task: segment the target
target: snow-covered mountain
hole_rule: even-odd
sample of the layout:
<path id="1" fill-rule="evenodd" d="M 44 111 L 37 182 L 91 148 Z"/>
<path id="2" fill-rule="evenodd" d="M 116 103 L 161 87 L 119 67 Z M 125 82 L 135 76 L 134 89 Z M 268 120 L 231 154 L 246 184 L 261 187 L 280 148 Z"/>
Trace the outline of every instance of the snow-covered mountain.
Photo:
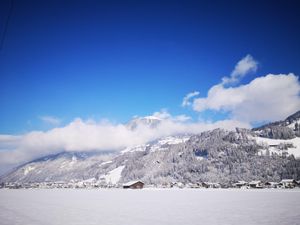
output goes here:
<path id="1" fill-rule="evenodd" d="M 144 117 L 138 117 L 134 118 L 125 125 L 131 130 L 134 130 L 139 127 L 144 126 L 152 128 L 155 128 L 161 123 L 162 119 L 154 116 L 148 116 Z"/>
<path id="2" fill-rule="evenodd" d="M 284 121 L 279 121 L 267 124 L 263 126 L 253 129 L 253 131 L 260 136 L 263 137 L 274 139 L 289 139 L 297 137 L 300 137 L 300 111 L 299 111 L 283 120 Z"/>
<path id="3" fill-rule="evenodd" d="M 23 182 L 32 182 L 55 181 L 62 181 L 75 179 L 78 180 L 83 180 L 99 176 L 98 172 L 102 172 L 101 168 L 105 163 L 111 159 L 114 154 L 112 153 L 101 154 L 96 152 L 89 153 L 67 152 L 62 152 L 62 153 L 51 155 L 34 160 L 18 167 L 10 173 L 4 177 L 5 180 Z"/>
<path id="4" fill-rule="evenodd" d="M 125 148 L 122 152 L 101 153 L 97 152 L 85 153 L 66 152 L 41 158 L 24 164 L 15 169 L 1 178 L 1 182 L 15 182 L 24 183 L 33 182 L 60 181 L 65 182 L 93 180 L 95 182 L 104 183 L 113 185 L 139 179 L 148 184 L 167 184 L 173 182 L 192 183 L 204 181 L 218 182 L 226 184 L 241 180 L 247 180 L 278 181 L 284 178 L 300 179 L 300 138 L 297 134 L 297 125 L 300 113 L 298 112 L 285 120 L 267 125 L 253 130 L 239 129 L 232 131 L 217 129 L 200 133 L 196 135 L 184 135 L 170 136 L 137 146 Z M 146 117 L 133 119 L 128 125 L 129 129 L 135 129 L 139 124 L 154 127 L 161 121 L 157 118 Z"/>
<path id="5" fill-rule="evenodd" d="M 121 151 L 121 153 L 125 153 L 139 151 L 148 151 L 152 152 L 156 151 L 167 150 L 167 149 L 170 145 L 174 145 L 182 143 L 184 143 L 189 140 L 190 136 L 191 135 L 178 135 L 174 136 L 167 136 L 169 137 L 159 139 L 146 144 L 140 145 L 133 147 L 128 147 Z"/>

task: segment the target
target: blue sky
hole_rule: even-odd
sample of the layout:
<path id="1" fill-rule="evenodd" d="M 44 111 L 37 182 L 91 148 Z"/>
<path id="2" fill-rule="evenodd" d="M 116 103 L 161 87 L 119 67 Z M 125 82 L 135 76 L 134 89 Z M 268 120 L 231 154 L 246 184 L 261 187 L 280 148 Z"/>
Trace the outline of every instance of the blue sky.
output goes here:
<path id="1" fill-rule="evenodd" d="M 300 74 L 300 30 L 300 16 L 296 1 L 117 1 L 13 1 L 13 8 L 5 36 L 3 36 L 4 25 L 8 15 L 10 1 L 2 0 L 0 4 L 0 22 L 1 38 L 5 38 L 0 54 L 0 134 L 21 134 L 34 130 L 46 130 L 52 127 L 45 122 L 45 117 L 57 119 L 62 125 L 66 125 L 78 117 L 85 119 L 92 118 L 99 120 L 104 117 L 117 122 L 126 122 L 136 115 L 145 116 L 166 108 L 172 115 L 185 114 L 196 120 L 216 120 L 225 118 L 233 111 L 218 110 L 208 105 L 204 111 L 195 110 L 191 107 L 181 107 L 182 99 L 188 92 L 199 91 L 201 97 L 206 97 L 210 88 L 221 82 L 222 77 L 229 76 L 238 62 L 249 53 L 258 63 L 257 70 L 246 75 L 239 81 L 239 85 L 246 84 L 259 77 L 269 74 L 289 73 Z"/>

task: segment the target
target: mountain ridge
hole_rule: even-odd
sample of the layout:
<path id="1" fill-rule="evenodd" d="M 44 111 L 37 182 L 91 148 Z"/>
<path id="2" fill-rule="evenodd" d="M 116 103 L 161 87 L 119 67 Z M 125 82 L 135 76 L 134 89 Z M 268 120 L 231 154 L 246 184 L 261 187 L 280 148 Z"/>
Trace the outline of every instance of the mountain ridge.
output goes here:
<path id="1" fill-rule="evenodd" d="M 296 137 L 300 137 L 300 111 L 297 111 L 297 112 L 289 116 L 284 120 L 274 122 L 266 124 L 262 126 L 255 128 L 252 129 L 252 131 L 256 132 L 259 136 L 274 139 L 291 139 Z"/>
<path id="2" fill-rule="evenodd" d="M 234 131 L 230 131 L 219 128 L 194 135 L 181 135 L 165 137 L 142 145 L 127 148 L 120 152 L 105 154 L 73 152 L 64 152 L 39 158 L 19 166 L 1 178 L 1 182 L 15 182 L 22 183 L 63 181 L 61 182 L 82 181 L 92 179 L 103 184 L 115 185 L 133 180 L 141 180 L 148 184 L 158 185 L 176 182 L 188 183 L 207 182 L 217 182 L 228 184 L 240 180 L 249 180 L 278 181 L 284 178 L 300 179 L 300 160 L 296 157 L 300 157 L 300 139 L 293 130 L 293 135 L 288 134 L 292 128 L 288 127 L 300 118 L 298 112 L 289 117 L 291 122 L 285 124 L 282 122 L 251 130 L 238 128 Z M 283 134 L 282 139 L 275 139 L 274 130 L 278 130 Z M 270 139 L 270 132 L 274 132 Z"/>

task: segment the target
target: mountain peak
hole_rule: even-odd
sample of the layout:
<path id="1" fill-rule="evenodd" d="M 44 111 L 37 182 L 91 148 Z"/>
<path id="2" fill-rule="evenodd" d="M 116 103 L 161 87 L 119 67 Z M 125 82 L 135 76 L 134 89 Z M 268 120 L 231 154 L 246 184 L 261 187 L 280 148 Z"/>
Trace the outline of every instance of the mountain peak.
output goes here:
<path id="1" fill-rule="evenodd" d="M 145 126 L 151 128 L 156 128 L 162 121 L 162 119 L 158 117 L 152 116 L 147 116 L 143 117 L 138 117 L 134 118 L 125 125 L 131 130 L 135 130 L 137 127 L 141 126 Z"/>

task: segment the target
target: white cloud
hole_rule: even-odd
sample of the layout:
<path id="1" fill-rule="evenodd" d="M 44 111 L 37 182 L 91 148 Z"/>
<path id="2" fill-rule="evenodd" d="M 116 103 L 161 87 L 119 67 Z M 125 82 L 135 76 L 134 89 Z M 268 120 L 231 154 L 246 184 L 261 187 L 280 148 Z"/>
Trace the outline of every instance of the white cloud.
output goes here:
<path id="1" fill-rule="evenodd" d="M 190 100 L 194 97 L 200 94 L 198 91 L 194 91 L 194 92 L 189 93 L 183 98 L 182 105 L 183 107 L 191 105 L 191 101 Z"/>
<path id="2" fill-rule="evenodd" d="M 174 119 L 176 121 L 181 122 L 185 122 L 191 120 L 191 117 L 190 117 L 186 115 L 182 114 L 182 115 L 175 116 Z"/>
<path id="3" fill-rule="evenodd" d="M 234 84 L 240 81 L 240 79 L 244 77 L 247 74 L 251 72 L 256 72 L 258 64 L 258 63 L 251 55 L 247 55 L 247 56 L 240 60 L 236 65 L 230 76 L 231 77 L 223 77 L 222 80 L 222 85 L 227 85 Z"/>
<path id="4" fill-rule="evenodd" d="M 168 109 L 161 109 L 160 111 L 156 112 L 153 113 L 152 116 L 162 120 L 169 119 L 172 117 L 171 114 L 166 110 Z"/>
<path id="5" fill-rule="evenodd" d="M 256 72 L 259 63 L 249 54 L 237 63 L 234 69 L 229 77 L 223 77 L 221 82 L 211 87 L 208 92 L 206 97 L 198 97 L 194 98 L 192 104 L 189 100 L 189 94 L 184 98 L 183 105 L 191 105 L 194 110 L 200 112 L 207 110 L 219 111 L 229 113 L 229 118 L 234 120 L 243 121 L 247 123 L 265 122 L 284 119 L 284 118 L 300 109 L 300 84 L 297 76 L 292 73 L 288 74 L 280 74 L 276 75 L 272 74 L 256 78 L 247 84 L 236 86 L 242 78 L 247 74 L 251 72 Z"/>
<path id="6" fill-rule="evenodd" d="M 233 120 L 229 120 L 213 123 L 195 122 L 197 123 L 187 122 L 187 116 L 183 115 L 177 116 L 172 116 L 165 110 L 161 112 L 154 113 L 154 115 L 159 116 L 159 113 L 164 115 L 164 119 L 159 124 L 156 128 L 151 128 L 145 125 L 138 126 L 136 130 L 130 130 L 125 124 L 113 124 L 107 121 L 96 122 L 92 120 L 83 121 L 81 118 L 76 119 L 69 124 L 63 127 L 55 128 L 45 132 L 39 131 L 30 132 L 20 136 L 6 135 L 0 135 L 0 169 L 7 169 L 18 164 L 46 155 L 57 153 L 60 151 L 88 151 L 93 150 L 104 151 L 121 150 L 129 146 L 133 146 L 145 143 L 161 137 L 181 133 L 198 133 L 202 131 L 208 130 L 221 127 L 227 129 L 233 129 L 236 127 L 249 127 L 248 124 Z"/>
<path id="7" fill-rule="evenodd" d="M 61 124 L 61 120 L 59 118 L 51 116 L 40 116 L 42 117 L 38 117 L 45 123 L 53 126 L 57 126 Z"/>
<path id="8" fill-rule="evenodd" d="M 282 74 L 276 75 L 270 74 L 263 77 L 259 77 L 253 80 L 248 84 L 235 87 L 230 87 L 226 88 L 222 83 L 214 86 L 208 91 L 207 97 L 195 99 L 193 103 L 193 109 L 199 112 L 209 109 L 219 111 L 230 112 L 233 119 L 249 122 L 258 122 L 280 120 L 300 109 L 300 84 L 297 76 L 291 73 L 289 74 Z"/>
<path id="9" fill-rule="evenodd" d="M 175 122 L 184 122 L 192 119 L 188 116 L 183 114 L 181 115 L 172 116 L 166 109 L 162 109 L 162 110 L 158 112 L 154 112 L 152 116 L 162 120 L 171 120 Z"/>

